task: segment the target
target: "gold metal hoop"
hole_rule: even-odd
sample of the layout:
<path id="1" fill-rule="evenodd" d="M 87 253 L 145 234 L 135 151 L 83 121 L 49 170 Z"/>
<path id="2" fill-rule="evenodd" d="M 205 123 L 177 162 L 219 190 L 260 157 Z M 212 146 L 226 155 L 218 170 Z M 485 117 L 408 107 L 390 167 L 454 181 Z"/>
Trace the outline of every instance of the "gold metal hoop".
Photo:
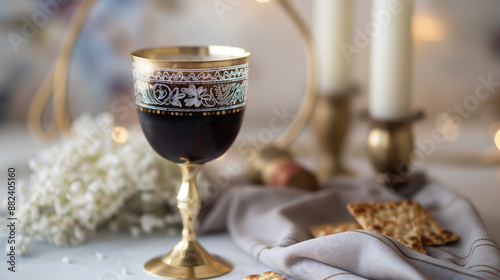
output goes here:
<path id="1" fill-rule="evenodd" d="M 54 140 L 59 134 L 69 134 L 70 130 L 70 124 L 67 109 L 67 82 L 69 65 L 74 48 L 79 35 L 85 21 L 91 11 L 97 0 L 83 0 L 79 5 L 65 35 L 55 66 L 48 74 L 33 98 L 28 111 L 27 123 L 29 132 L 34 138 L 47 141 Z M 288 0 L 278 0 L 277 2 L 298 29 L 303 41 L 305 49 L 307 64 L 307 81 L 306 90 L 300 107 L 294 119 L 287 128 L 275 141 L 275 146 L 282 149 L 288 149 L 306 125 L 311 116 L 316 102 L 318 82 L 316 52 L 311 33 L 305 22 L 291 5 Z M 46 131 L 42 126 L 42 113 L 52 95 L 53 110 L 52 123 Z"/>

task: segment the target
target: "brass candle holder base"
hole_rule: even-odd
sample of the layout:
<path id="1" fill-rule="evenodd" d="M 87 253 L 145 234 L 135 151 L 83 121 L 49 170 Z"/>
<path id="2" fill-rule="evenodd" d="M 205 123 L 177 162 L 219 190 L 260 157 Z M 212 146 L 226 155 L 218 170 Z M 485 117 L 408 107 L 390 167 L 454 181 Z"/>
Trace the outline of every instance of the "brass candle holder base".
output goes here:
<path id="1" fill-rule="evenodd" d="M 147 272 L 157 276 L 174 279 L 202 279 L 211 278 L 228 273 L 232 269 L 232 265 L 225 259 L 215 256 L 210 255 L 196 240 L 196 233 L 194 228 L 201 204 L 201 200 L 196 183 L 196 176 L 202 165 L 194 164 L 178 164 L 182 174 L 182 183 L 177 196 L 178 208 L 183 222 L 182 239 L 167 255 L 157 257 L 148 261 L 143 267 Z"/>
<path id="2" fill-rule="evenodd" d="M 406 119 L 390 121 L 371 119 L 371 126 L 367 141 L 368 152 L 372 163 L 376 171 L 376 181 L 385 185 L 392 190 L 397 191 L 410 184 L 421 179 L 422 174 L 413 174 L 410 170 L 411 158 L 414 148 L 412 126 L 413 122 L 422 119 L 424 115 L 421 110 Z"/>
<path id="3" fill-rule="evenodd" d="M 319 180 L 323 183 L 327 181 L 331 178 L 338 175 L 348 175 L 353 174 L 344 166 L 343 155 L 343 149 L 345 140 L 351 124 L 351 107 L 350 105 L 353 94 L 357 91 L 357 87 L 352 87 L 338 95 L 328 96 L 319 96 L 318 98 L 313 117 L 313 125 L 320 153 L 320 161 L 317 173 Z"/>

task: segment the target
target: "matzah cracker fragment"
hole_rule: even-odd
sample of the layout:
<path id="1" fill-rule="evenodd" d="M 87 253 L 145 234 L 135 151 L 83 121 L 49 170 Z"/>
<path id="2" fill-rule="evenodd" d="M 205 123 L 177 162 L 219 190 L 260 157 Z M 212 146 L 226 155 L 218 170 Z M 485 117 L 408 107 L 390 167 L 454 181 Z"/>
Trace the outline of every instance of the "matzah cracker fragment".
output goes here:
<path id="1" fill-rule="evenodd" d="M 364 202 L 347 204 L 347 208 L 351 214 L 358 222 L 364 230 L 373 231 L 394 238 L 412 250 L 422 253 L 426 253 L 421 242 L 422 232 L 419 219 L 420 218 L 418 205 L 407 200 L 400 202 L 384 202 L 368 203 Z"/>
<path id="2" fill-rule="evenodd" d="M 452 242 L 459 241 L 460 237 L 452 232 L 444 229 L 437 223 L 427 211 L 426 209 L 419 204 L 417 204 L 419 209 L 419 216 L 420 224 L 422 228 L 422 242 L 424 246 L 443 245 Z"/>
<path id="3" fill-rule="evenodd" d="M 267 271 L 269 272 L 265 272 L 259 275 L 251 275 L 247 276 L 242 280 L 287 280 L 287 279 L 278 273 L 273 271 Z"/>
<path id="4" fill-rule="evenodd" d="M 354 221 L 349 221 L 351 222 L 346 222 L 330 224 L 327 224 L 315 226 L 309 228 L 309 232 L 315 237 L 323 237 L 323 236 L 335 234 L 343 232 L 358 230 L 362 229 L 358 222 Z"/>

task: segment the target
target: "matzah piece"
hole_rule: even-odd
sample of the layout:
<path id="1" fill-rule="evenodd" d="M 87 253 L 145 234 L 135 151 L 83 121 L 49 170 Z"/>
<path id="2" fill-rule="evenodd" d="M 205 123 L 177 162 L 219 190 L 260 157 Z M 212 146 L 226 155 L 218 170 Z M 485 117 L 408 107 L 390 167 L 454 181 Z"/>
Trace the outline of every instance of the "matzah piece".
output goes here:
<path id="1" fill-rule="evenodd" d="M 358 222 L 354 221 L 349 221 L 351 222 L 346 222 L 330 224 L 327 224 L 315 226 L 309 228 L 309 232 L 315 237 L 320 237 L 333 234 L 349 231 L 359 230 L 362 229 Z"/>
<path id="2" fill-rule="evenodd" d="M 418 204 L 419 210 L 419 218 L 422 229 L 422 242 L 424 246 L 443 245 L 452 242 L 459 241 L 460 237 L 452 232 L 444 229 L 435 221 L 425 208 Z"/>
<path id="3" fill-rule="evenodd" d="M 268 271 L 258 275 L 251 275 L 247 276 L 242 280 L 288 280 L 280 274 L 276 272 L 272 271 Z"/>
<path id="4" fill-rule="evenodd" d="M 421 240 L 422 234 L 419 218 L 420 217 L 418 204 L 406 200 L 402 202 L 387 202 L 367 203 L 363 202 L 347 204 L 347 208 L 364 230 L 373 231 L 394 238 L 412 250 L 426 254 Z"/>

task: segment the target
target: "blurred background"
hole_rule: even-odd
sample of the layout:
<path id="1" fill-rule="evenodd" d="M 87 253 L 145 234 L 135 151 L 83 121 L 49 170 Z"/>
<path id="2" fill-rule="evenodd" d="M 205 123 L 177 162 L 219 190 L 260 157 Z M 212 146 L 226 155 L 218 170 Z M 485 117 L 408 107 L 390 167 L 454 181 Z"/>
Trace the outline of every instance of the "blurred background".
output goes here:
<path id="1" fill-rule="evenodd" d="M 105 111 L 114 111 L 122 119 L 124 112 L 116 109 L 130 101 L 132 86 L 130 52 L 135 49 L 154 46 L 219 44 L 239 46 L 252 50 L 251 87 L 247 120 L 271 118 L 273 108 L 287 106 L 289 112 L 295 112 L 301 101 L 305 84 L 305 56 L 299 33 L 276 3 L 251 0 L 215 0 L 211 1 L 191 0 L 102 0 L 97 2 L 83 28 L 72 57 L 68 83 L 68 106 L 72 119 L 86 111 L 94 114 Z M 492 75 L 500 81 L 500 2 L 495 0 L 417 0 L 414 21 L 415 53 L 414 88 L 414 107 L 424 107 L 428 116 L 427 121 L 433 121 L 440 114 L 473 93 L 479 82 L 478 77 Z M 69 21 L 80 0 L 1 0 L 0 23 L 0 123 L 15 123 L 24 126 L 30 100 L 53 64 Z M 353 56 L 353 75 L 363 91 L 356 98 L 356 108 L 366 108 L 369 68 L 369 46 Z M 500 98 L 496 96 L 481 104 L 481 110 L 469 119 L 480 118 L 500 121 Z M 371 0 L 353 0 L 355 4 L 355 29 L 364 30 L 370 19 Z M 313 10 L 311 1 L 291 0 L 309 24 L 313 22 Z M 31 38 L 15 41 L 12 34 L 23 35 L 23 26 L 36 21 L 44 24 L 36 25 Z M 48 13 L 44 7 L 49 1 L 57 4 L 57 11 Z"/>
<path id="2" fill-rule="evenodd" d="M 251 63 L 249 104 L 244 127 L 250 123 L 267 125 L 274 114 L 273 110 L 294 114 L 302 102 L 306 81 L 306 58 L 300 34 L 291 21 L 276 2 L 263 0 L 152 0 L 148 1 L 128 0 L 99 0 L 93 8 L 82 29 L 71 59 L 68 80 L 68 108 L 71 121 L 86 111 L 95 114 L 108 111 L 114 114 L 118 124 L 129 125 L 137 122 L 132 96 L 133 85 L 130 52 L 139 48 L 170 45 L 197 45 L 216 44 L 238 46 L 251 50 L 253 54 Z M 413 107 L 424 109 L 427 116 L 424 121 L 428 131 L 417 134 L 417 139 L 430 138 L 433 127 L 441 130 L 449 143 L 457 142 L 465 133 L 459 133 L 465 123 L 476 129 L 468 135 L 480 137 L 484 142 L 475 144 L 488 151 L 500 149 L 500 0 L 415 0 L 415 11 L 413 19 L 414 61 Z M 31 146 L 38 142 L 28 136 L 26 121 L 28 108 L 36 91 L 53 66 L 70 19 L 81 0 L 0 0 L 0 135 L 0 143 L 4 147 L 9 146 L 9 136 L 15 134 L 26 145 Z M 361 91 L 354 99 L 354 114 L 358 114 L 367 108 L 370 52 L 370 45 L 365 45 L 352 55 L 352 74 Z M 494 81 L 488 88 L 492 94 L 457 122 L 444 118 L 457 103 L 463 105 L 481 84 L 481 80 Z M 354 0 L 354 34 L 367 33 L 371 19 L 371 0 Z M 289 0 L 309 25 L 314 28 L 314 4 L 309 1 Z M 52 113 L 52 105 L 49 101 L 43 115 L 43 123 L 48 126 Z M 1 149 L 7 162 L 9 153 L 23 153 L 18 150 Z M 359 130 L 360 121 L 355 121 L 354 130 Z M 360 144 L 364 141 L 364 134 L 360 134 Z M 33 151 L 23 151 L 31 156 Z"/>

